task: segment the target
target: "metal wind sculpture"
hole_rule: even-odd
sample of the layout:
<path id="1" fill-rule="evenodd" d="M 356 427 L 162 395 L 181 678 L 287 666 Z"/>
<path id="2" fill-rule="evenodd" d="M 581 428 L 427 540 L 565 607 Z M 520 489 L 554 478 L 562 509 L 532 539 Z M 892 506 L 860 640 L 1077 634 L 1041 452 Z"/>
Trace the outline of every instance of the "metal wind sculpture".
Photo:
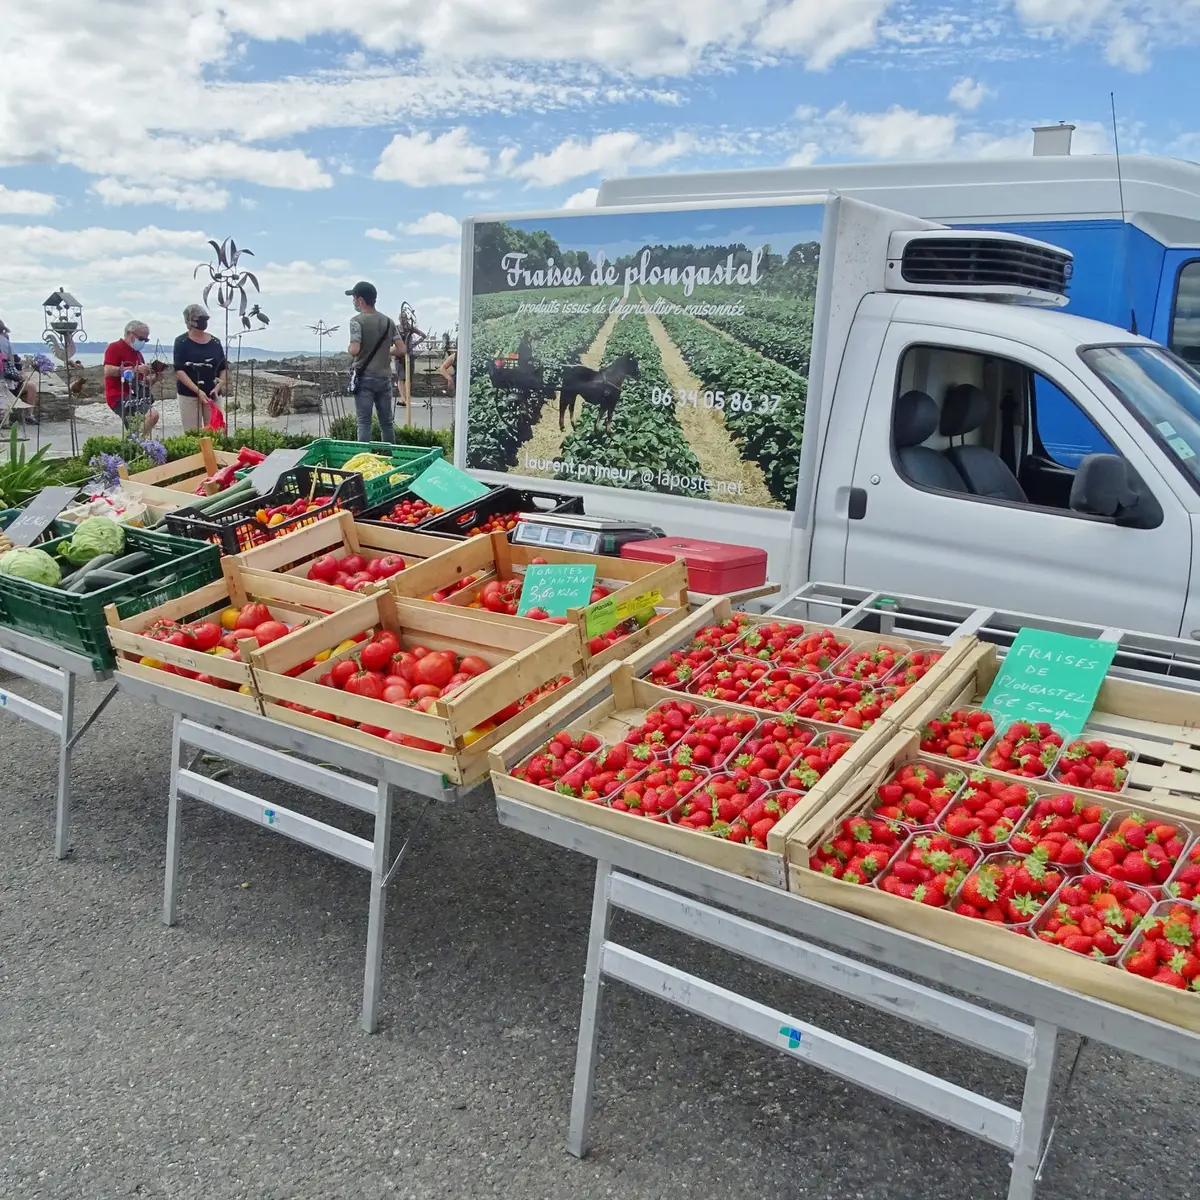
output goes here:
<path id="1" fill-rule="evenodd" d="M 64 288 L 60 288 L 45 300 L 42 305 L 45 321 L 43 339 L 63 365 L 66 379 L 68 410 L 72 455 L 79 456 L 79 445 L 75 408 L 77 394 L 82 388 L 82 375 L 77 381 L 72 381 L 72 368 L 82 369 L 82 364 L 75 358 L 77 344 L 88 340 L 83 325 L 82 304 Z"/>
<path id="2" fill-rule="evenodd" d="M 253 256 L 253 252 L 247 248 L 239 248 L 231 237 L 219 242 L 210 239 L 209 243 L 216 255 L 216 263 L 201 263 L 195 268 L 194 279 L 205 269 L 210 279 L 203 292 L 201 302 L 207 309 L 210 296 L 216 288 L 215 301 L 224 313 L 224 347 L 227 355 L 230 347 L 230 313 L 236 304 L 241 327 L 236 334 L 238 345 L 234 368 L 233 394 L 236 398 L 240 375 L 241 338 L 253 328 L 251 318 L 259 322 L 259 330 L 270 324 L 269 319 L 257 302 L 251 306 L 247 285 L 251 286 L 255 293 L 261 292 L 259 282 L 255 274 L 240 267 L 239 262 L 243 256 Z M 236 426 L 237 405 L 234 409 Z"/>
<path id="3" fill-rule="evenodd" d="M 323 434 L 325 420 L 324 403 L 326 396 L 323 350 L 324 339 L 339 331 L 340 326 L 328 326 L 323 319 L 318 319 L 317 323 L 306 327 L 318 337 L 318 432 Z M 344 414 L 342 396 L 335 391 L 328 393 L 332 407 L 337 407 L 339 416 Z"/>

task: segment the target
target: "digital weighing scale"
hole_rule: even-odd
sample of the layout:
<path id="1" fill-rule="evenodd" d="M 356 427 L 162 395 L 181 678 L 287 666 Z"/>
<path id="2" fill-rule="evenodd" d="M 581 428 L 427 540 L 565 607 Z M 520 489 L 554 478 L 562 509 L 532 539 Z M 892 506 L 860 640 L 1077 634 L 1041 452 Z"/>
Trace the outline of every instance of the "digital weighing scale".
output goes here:
<path id="1" fill-rule="evenodd" d="M 623 545 L 632 542 L 658 539 L 665 536 L 664 531 L 655 526 L 573 514 L 554 515 L 550 514 L 530 513 L 522 516 L 512 535 L 512 542 L 519 545 L 566 550 L 597 555 L 619 555 Z"/>

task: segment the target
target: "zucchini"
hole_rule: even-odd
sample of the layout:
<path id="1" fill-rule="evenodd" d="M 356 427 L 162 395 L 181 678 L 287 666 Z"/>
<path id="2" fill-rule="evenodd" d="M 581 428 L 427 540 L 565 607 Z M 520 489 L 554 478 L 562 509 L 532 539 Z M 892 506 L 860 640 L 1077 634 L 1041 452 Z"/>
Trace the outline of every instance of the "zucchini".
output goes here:
<path id="1" fill-rule="evenodd" d="M 257 494 L 251 490 L 234 496 L 227 496 L 222 493 L 222 502 L 211 506 L 206 509 L 203 515 L 209 517 L 224 513 L 238 506 L 257 499 Z"/>
<path id="2" fill-rule="evenodd" d="M 98 555 L 60 580 L 60 589 L 67 589 L 74 583 L 80 580 L 94 569 L 110 566 L 117 561 L 117 556 L 111 553 Z"/>
<path id="3" fill-rule="evenodd" d="M 80 582 L 82 591 L 89 592 L 116 585 L 123 585 L 129 583 L 134 576 L 101 568 L 88 573 Z"/>
<path id="4" fill-rule="evenodd" d="M 106 564 L 106 569 L 110 571 L 132 575 L 150 569 L 154 564 L 153 556 L 143 551 L 135 551 Z"/>
<path id="5" fill-rule="evenodd" d="M 186 506 L 188 510 L 206 513 L 237 497 L 239 499 L 249 499 L 254 494 L 248 483 L 240 483 L 209 496 L 198 497 Z"/>

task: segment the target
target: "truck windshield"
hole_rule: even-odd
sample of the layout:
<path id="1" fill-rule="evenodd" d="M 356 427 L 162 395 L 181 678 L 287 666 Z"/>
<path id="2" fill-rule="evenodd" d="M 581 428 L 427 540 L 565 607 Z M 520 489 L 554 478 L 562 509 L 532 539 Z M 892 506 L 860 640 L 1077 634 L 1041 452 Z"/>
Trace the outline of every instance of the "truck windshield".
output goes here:
<path id="1" fill-rule="evenodd" d="M 1142 345 L 1120 345 L 1085 349 L 1080 352 L 1083 359 L 1119 398 L 1141 421 L 1188 477 L 1190 482 L 1200 490 L 1200 375 L 1176 356 L 1158 347 Z"/>

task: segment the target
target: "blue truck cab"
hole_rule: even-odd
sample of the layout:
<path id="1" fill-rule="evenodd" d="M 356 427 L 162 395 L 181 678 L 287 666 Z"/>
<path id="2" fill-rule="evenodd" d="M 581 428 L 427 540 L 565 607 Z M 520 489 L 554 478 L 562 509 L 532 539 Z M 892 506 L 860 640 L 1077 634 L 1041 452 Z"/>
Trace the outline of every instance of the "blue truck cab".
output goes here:
<path id="1" fill-rule="evenodd" d="M 597 206 L 769 198 L 832 192 L 957 228 L 985 228 L 1026 236 L 1061 247 L 1075 256 L 1067 311 L 1153 338 L 1200 371 L 1200 165 L 1180 160 L 1143 156 L 1070 155 L 1070 125 L 1034 130 L 1034 154 L 1030 158 L 965 162 L 859 163 L 634 177 L 605 180 L 598 193 Z M 1068 399 L 1044 383 L 1036 398 L 1036 435 L 1048 456 L 1072 468 L 1087 454 L 1111 451 L 1099 433 Z"/>

